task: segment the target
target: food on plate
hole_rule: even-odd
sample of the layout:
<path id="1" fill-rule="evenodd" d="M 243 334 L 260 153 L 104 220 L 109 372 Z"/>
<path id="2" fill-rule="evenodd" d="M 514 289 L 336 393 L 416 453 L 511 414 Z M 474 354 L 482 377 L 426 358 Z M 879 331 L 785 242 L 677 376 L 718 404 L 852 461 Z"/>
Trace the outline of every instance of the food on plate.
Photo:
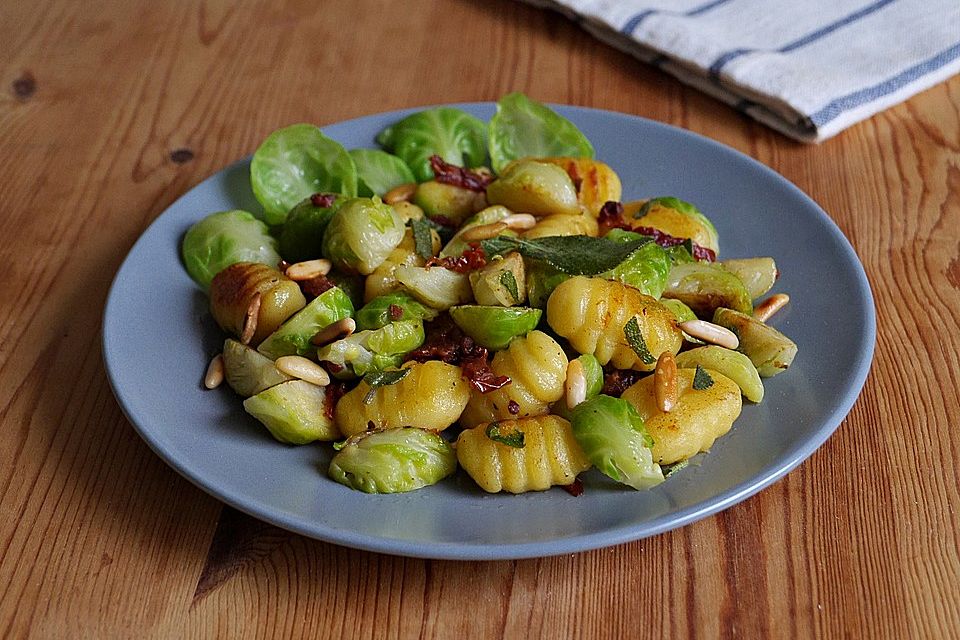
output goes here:
<path id="1" fill-rule="evenodd" d="M 311 125 L 293 125 L 271 133 L 255 153 L 250 167 L 252 191 L 264 209 L 260 219 L 245 211 L 218 212 L 200 220 L 185 234 L 180 252 L 188 273 L 209 295 L 211 316 L 229 337 L 207 368 L 203 386 L 214 389 L 224 380 L 274 439 L 288 445 L 334 442 L 327 476 L 347 487 L 369 493 L 404 493 L 441 482 L 461 468 L 484 492 L 524 493 L 562 486 L 575 496 L 584 490 L 577 476 L 596 467 L 597 490 L 652 489 L 734 427 L 744 399 L 757 404 L 765 398 L 762 379 L 783 372 L 795 358 L 798 346 L 767 322 L 790 301 L 782 292 L 753 305 L 774 288 L 779 274 L 773 257 L 737 257 L 718 262 L 720 236 L 710 218 L 693 204 L 669 195 L 622 202 L 624 187 L 614 167 L 597 159 L 591 142 L 573 123 L 520 93 L 503 96 L 489 124 L 452 106 L 414 112 L 383 130 L 377 139 L 382 149 L 346 149 Z"/>

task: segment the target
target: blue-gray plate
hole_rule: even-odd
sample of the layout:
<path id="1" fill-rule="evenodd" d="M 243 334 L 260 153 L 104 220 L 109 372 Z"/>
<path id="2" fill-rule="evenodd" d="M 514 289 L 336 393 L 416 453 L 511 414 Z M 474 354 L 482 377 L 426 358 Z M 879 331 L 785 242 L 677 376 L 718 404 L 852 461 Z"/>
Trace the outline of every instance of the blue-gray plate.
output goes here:
<path id="1" fill-rule="evenodd" d="M 556 107 L 593 141 L 599 158 L 613 167 L 624 183 L 624 199 L 671 195 L 697 204 L 717 225 L 723 257 L 774 256 L 782 274 L 774 290 L 789 293 L 792 302 L 770 322 L 797 342 L 800 352 L 790 370 L 765 382 L 767 395 L 759 406 L 747 403 L 732 430 L 690 465 L 653 490 L 638 492 L 616 484 L 592 470 L 583 476 L 584 494 L 576 498 L 559 488 L 517 496 L 485 494 L 462 472 L 438 485 L 399 495 L 366 495 L 328 480 L 325 469 L 332 454 L 330 445 L 287 446 L 272 440 L 266 430 L 243 411 L 240 400 L 226 387 L 206 392 L 200 382 L 210 357 L 219 350 L 223 338 L 208 315 L 206 298 L 188 277 L 179 259 L 179 243 L 190 225 L 213 211 L 238 208 L 260 210 L 249 188 L 249 160 L 240 161 L 194 187 L 154 221 L 131 250 L 112 285 L 104 316 L 103 351 L 110 382 L 124 413 L 151 448 L 171 466 L 202 489 L 239 510 L 298 533 L 355 548 L 427 558 L 502 559 L 566 554 L 628 542 L 680 527 L 725 509 L 771 484 L 812 454 L 842 422 L 861 390 L 871 363 L 875 340 L 875 313 L 868 283 L 858 257 L 838 228 L 817 204 L 780 175 L 739 152 L 690 132 L 629 115 L 582 108 Z M 326 126 L 322 130 L 348 148 L 373 147 L 375 133 L 411 111 L 397 111 Z M 486 120 L 494 113 L 492 103 L 457 105 Z"/>

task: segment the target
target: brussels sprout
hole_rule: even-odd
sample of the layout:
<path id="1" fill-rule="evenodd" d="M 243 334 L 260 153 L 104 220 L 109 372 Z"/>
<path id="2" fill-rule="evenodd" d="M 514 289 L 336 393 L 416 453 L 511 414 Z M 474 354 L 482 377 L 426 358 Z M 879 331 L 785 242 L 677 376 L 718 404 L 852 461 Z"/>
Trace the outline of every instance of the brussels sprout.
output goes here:
<path id="1" fill-rule="evenodd" d="M 353 149 L 348 152 L 353 160 L 357 170 L 357 195 L 366 197 L 381 196 L 398 185 L 416 182 L 413 173 L 403 160 L 398 157 L 380 150 L 366 149 Z"/>
<path id="2" fill-rule="evenodd" d="M 292 380 L 269 388 L 245 400 L 243 404 L 245 410 L 265 425 L 276 440 L 285 443 L 299 445 L 321 440 L 330 441 L 338 439 L 341 435 L 325 412 L 326 389 L 301 380 Z"/>
<path id="3" fill-rule="evenodd" d="M 456 454 L 452 446 L 435 432 L 411 427 L 404 427 L 366 433 L 351 437 L 330 462 L 329 474 L 332 479 L 351 488 L 370 493 L 396 493 L 409 491 L 434 484 L 453 473 L 457 466 Z"/>
<path id="4" fill-rule="evenodd" d="M 311 197 L 303 200 L 290 211 L 283 225 L 279 235 L 279 242 L 280 252 L 284 259 L 292 263 L 319 258 L 322 254 L 323 235 L 332 216 L 342 199 L 335 196 L 334 202 L 329 206 L 318 206 L 314 204 L 315 199 Z"/>
<path id="5" fill-rule="evenodd" d="M 361 331 L 329 344 L 319 349 L 317 359 L 322 362 L 330 362 L 339 367 L 335 375 L 339 378 L 348 379 L 354 377 L 361 377 L 369 373 L 400 366 L 403 361 L 403 356 L 422 345 L 425 336 L 422 322 L 418 320 L 394 322 L 378 329 Z"/>
<path id="6" fill-rule="evenodd" d="M 267 389 L 292 379 L 278 370 L 273 361 L 251 348 L 231 339 L 227 339 L 224 344 L 222 355 L 224 364 L 226 382 L 236 393 L 246 398 L 257 394 Z"/>
<path id="7" fill-rule="evenodd" d="M 708 248 L 719 254 L 718 234 L 713 224 L 694 205 L 673 197 L 658 197 L 647 201 L 633 214 L 632 227 L 653 227 L 677 238 L 689 238 L 701 246 Z M 625 216 L 628 209 L 625 205 Z"/>
<path id="8" fill-rule="evenodd" d="M 211 283 L 209 294 L 211 315 L 222 329 L 236 336 L 242 336 L 246 327 L 246 316 L 253 303 L 258 307 L 255 330 L 250 339 L 251 344 L 257 344 L 274 331 L 288 318 L 304 307 L 306 301 L 298 285 L 274 268 L 260 263 L 241 262 L 229 266 L 216 275 Z"/>
<path id="9" fill-rule="evenodd" d="M 497 112 L 489 123 L 490 155 L 494 170 L 499 173 L 513 160 L 529 157 L 570 156 L 577 158 L 593 158 L 594 150 L 588 139 L 569 121 L 544 105 L 529 98 L 521 93 L 515 92 L 502 97 L 497 104 Z"/>
<path id="10" fill-rule="evenodd" d="M 683 245 L 675 245 L 668 247 L 661 247 L 669 260 L 671 265 L 696 262 L 687 247 Z M 619 242 L 630 242 L 650 237 L 636 232 L 616 228 L 609 230 L 605 238 Z"/>
<path id="11" fill-rule="evenodd" d="M 697 316 L 688 306 L 679 300 L 668 298 L 660 298 L 659 302 L 670 310 L 676 318 L 678 324 L 691 320 L 696 320 Z M 705 344 L 702 340 L 695 338 L 683 331 L 683 336 L 685 341 L 695 344 Z"/>
<path id="12" fill-rule="evenodd" d="M 443 218 L 457 225 L 486 205 L 484 194 L 473 191 L 457 186 L 431 180 L 419 184 L 415 192 L 413 202 L 422 209 L 429 218 Z"/>
<path id="13" fill-rule="evenodd" d="M 511 252 L 499 259 L 493 260 L 482 268 L 469 274 L 469 281 L 477 304 L 490 306 L 494 305 L 507 307 L 522 303 L 526 298 L 525 273 L 523 258 L 516 252 Z"/>
<path id="14" fill-rule="evenodd" d="M 315 348 L 311 343 L 311 339 L 321 330 L 334 322 L 352 315 L 354 308 L 348 296 L 337 286 L 324 292 L 286 322 L 264 340 L 257 349 L 260 353 L 273 360 L 285 355 L 305 355 L 312 354 Z"/>
<path id="15" fill-rule="evenodd" d="M 316 126 L 308 124 L 297 124 L 276 130 L 270 134 L 255 152 L 250 167 L 252 189 L 257 199 L 264 208 L 267 223 L 273 225 L 282 224 L 293 207 L 312 194 L 320 192 L 340 193 L 347 197 L 357 196 L 357 181 L 356 168 L 351 157 L 341 145 L 323 134 Z"/>
<path id="16" fill-rule="evenodd" d="M 603 387 L 604 381 L 604 374 L 602 366 L 597 358 L 590 354 L 582 354 L 575 359 L 570 361 L 570 363 L 577 362 L 580 366 L 585 378 L 586 384 L 584 400 L 588 400 L 599 395 Z M 565 396 L 555 403 L 551 410 L 552 413 L 570 420 L 572 410 L 568 408 L 566 393 Z"/>
<path id="17" fill-rule="evenodd" d="M 366 330 L 377 329 L 398 321 L 433 320 L 439 313 L 435 310 L 425 306 L 408 294 L 403 292 L 393 292 L 375 298 L 361 308 L 356 314 L 355 318 L 358 330 Z"/>
<path id="18" fill-rule="evenodd" d="M 536 328 L 542 314 L 542 310 L 525 307 L 512 307 L 466 305 L 451 307 L 449 312 L 452 319 L 464 332 L 482 346 L 494 350 L 506 349 L 513 338 L 525 335 Z"/>
<path id="19" fill-rule="evenodd" d="M 256 262 L 274 266 L 281 262 L 276 240 L 269 235 L 267 226 L 248 212 L 239 209 L 211 214 L 193 225 L 184 236 L 181 247 L 181 253 L 187 272 L 196 283 L 207 290 L 213 277 L 225 268 L 237 262 Z"/>
<path id="20" fill-rule="evenodd" d="M 571 277 L 571 276 L 542 261 L 532 260 L 526 262 L 526 283 L 529 305 L 538 308 L 545 308 L 550 295 L 556 287 Z"/>
<path id="21" fill-rule="evenodd" d="M 540 216 L 555 214 L 578 215 L 580 211 L 576 190 L 572 181 L 567 173 L 556 165 L 529 160 L 519 160 L 508 165 L 498 179 L 488 185 L 486 193 L 487 201 L 491 204 L 501 204 L 514 211 Z"/>
<path id="22" fill-rule="evenodd" d="M 463 304 L 472 301 L 472 292 L 468 276 L 440 267 L 425 268 L 427 267 L 398 266 L 395 273 L 398 280 L 417 300 L 437 310 L 444 310 L 458 304 Z"/>
<path id="23" fill-rule="evenodd" d="M 605 163 L 588 158 L 578 157 L 539 157 L 540 161 L 555 164 L 564 169 L 575 183 L 578 193 L 578 200 L 585 210 L 589 217 L 595 220 L 604 204 L 609 201 L 620 202 L 622 193 L 622 185 L 618 175 Z"/>
<path id="24" fill-rule="evenodd" d="M 666 288 L 662 297 L 678 299 L 692 309 L 698 316 L 707 318 L 711 317 L 715 309 L 722 307 L 732 308 L 745 313 L 752 313 L 752 304 L 750 296 L 741 280 L 718 264 L 702 262 L 674 265 L 669 272 Z"/>
<path id="25" fill-rule="evenodd" d="M 665 251 L 653 242 L 649 242 L 632 253 L 617 267 L 598 276 L 605 279 L 619 281 L 629 285 L 652 297 L 659 299 L 663 293 L 667 283 L 667 277 L 671 270 L 671 263 Z"/>
<path id="26" fill-rule="evenodd" d="M 593 465 L 610 478 L 639 490 L 653 487 L 664 480 L 661 468 L 653 460 L 651 449 L 653 442 L 645 428 L 643 420 L 632 405 L 625 400 L 604 395 L 599 395 L 578 405 L 571 411 L 571 422 L 574 436 Z"/>
<path id="27" fill-rule="evenodd" d="M 344 273 L 341 271 L 334 269 L 326 275 L 326 278 L 332 282 L 344 292 L 350 300 L 355 310 L 364 304 L 364 289 L 365 281 L 364 277 L 357 274 Z"/>
<path id="28" fill-rule="evenodd" d="M 440 253 L 440 257 L 459 256 L 470 246 L 467 242 L 461 239 L 462 234 L 468 229 L 476 226 L 490 224 L 501 220 L 514 213 L 505 207 L 498 205 L 494 205 L 483 209 L 465 221 L 454 236 L 444 247 Z"/>
<path id="29" fill-rule="evenodd" d="M 740 388 L 744 396 L 749 400 L 755 403 L 761 402 L 764 394 L 764 388 L 756 368 L 747 356 L 742 353 L 714 345 L 708 345 L 678 354 L 676 358 L 677 366 L 683 368 L 693 368 L 700 366 L 717 371 L 734 381 Z"/>
<path id="30" fill-rule="evenodd" d="M 383 130 L 377 137 L 377 142 L 406 162 L 419 183 L 432 179 L 434 175 L 429 160 L 432 155 L 437 154 L 446 162 L 465 167 L 476 167 L 482 165 L 486 157 L 486 126 L 479 119 L 458 109 L 446 107 L 442 107 L 418 112 Z"/>
<path id="31" fill-rule="evenodd" d="M 334 214 L 327 227 L 323 242 L 324 255 L 340 268 L 348 272 L 358 272 L 363 275 L 368 275 L 387 258 L 390 253 L 403 240 L 404 230 L 403 221 L 390 206 L 368 198 L 354 198 L 344 202 Z"/>
<path id="32" fill-rule="evenodd" d="M 771 377 L 787 369 L 795 358 L 798 350 L 797 345 L 778 330 L 750 316 L 728 308 L 718 308 L 713 317 L 713 322 L 729 329 L 737 335 L 740 342 L 738 350 L 749 357 L 761 377 Z"/>
<path id="33" fill-rule="evenodd" d="M 726 260 L 720 263 L 725 268 L 736 275 L 744 284 L 751 298 L 756 299 L 768 292 L 773 286 L 779 275 L 774 259 L 769 257 L 756 257 L 758 258 L 736 259 Z"/>

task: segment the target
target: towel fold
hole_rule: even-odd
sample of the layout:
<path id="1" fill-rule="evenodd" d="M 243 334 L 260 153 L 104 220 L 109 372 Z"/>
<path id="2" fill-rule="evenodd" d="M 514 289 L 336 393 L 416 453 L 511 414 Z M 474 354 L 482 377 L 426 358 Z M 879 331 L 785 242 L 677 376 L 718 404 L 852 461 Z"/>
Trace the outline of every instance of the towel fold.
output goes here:
<path id="1" fill-rule="evenodd" d="M 558 10 L 575 20 L 598 38 L 669 73 L 787 135 L 804 142 L 819 142 L 870 116 L 960 72 L 960 0 L 875 0 L 871 2 L 840 0 L 524 0 L 534 5 Z"/>

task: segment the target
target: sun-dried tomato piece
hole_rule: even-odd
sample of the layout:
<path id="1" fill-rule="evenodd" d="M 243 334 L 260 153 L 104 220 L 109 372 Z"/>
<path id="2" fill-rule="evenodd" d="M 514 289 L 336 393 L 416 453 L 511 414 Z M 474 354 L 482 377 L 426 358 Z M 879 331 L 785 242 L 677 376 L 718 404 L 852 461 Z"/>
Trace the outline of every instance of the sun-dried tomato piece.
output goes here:
<path id="1" fill-rule="evenodd" d="M 335 407 L 337 403 L 346 392 L 346 385 L 343 381 L 337 380 L 331 380 L 330 384 L 326 388 L 326 394 L 324 400 L 324 414 L 328 419 L 333 420 Z"/>
<path id="2" fill-rule="evenodd" d="M 609 396 L 620 397 L 624 391 L 645 375 L 638 371 L 630 370 L 611 369 L 605 372 L 603 386 L 601 393 Z"/>
<path id="3" fill-rule="evenodd" d="M 511 399 L 508 403 L 507 408 L 508 412 L 512 415 L 517 415 L 520 411 L 520 406 L 515 400 Z"/>
<path id="4" fill-rule="evenodd" d="M 300 282 L 301 289 L 308 301 L 313 299 L 319 296 L 323 293 L 337 286 L 336 283 L 331 280 L 324 275 L 320 275 L 310 279 Z"/>
<path id="5" fill-rule="evenodd" d="M 331 193 L 314 193 L 310 198 L 312 205 L 316 207 L 325 208 L 331 207 L 334 203 L 338 195 Z"/>
<path id="6" fill-rule="evenodd" d="M 388 306 L 388 316 L 390 320 L 395 321 L 399 320 L 403 317 L 404 311 L 402 307 L 393 303 Z"/>
<path id="7" fill-rule="evenodd" d="M 445 162 L 439 155 L 435 154 L 430 157 L 430 163 L 437 182 L 454 186 L 481 193 L 485 191 L 488 184 L 493 181 L 493 176 L 484 174 Z"/>
<path id="8" fill-rule="evenodd" d="M 620 202 L 612 201 L 608 201 L 602 205 L 598 215 L 598 223 L 601 235 L 605 235 L 610 230 L 616 228 L 627 230 L 632 230 L 629 224 L 623 217 L 624 208 Z"/>
<path id="9" fill-rule="evenodd" d="M 512 383 L 511 379 L 506 376 L 498 376 L 491 370 L 485 354 L 464 359 L 461 364 L 462 375 L 479 393 L 483 394 L 488 393 L 501 388 Z M 487 350 L 481 347 L 484 352 Z"/>
<path id="10" fill-rule="evenodd" d="M 642 235 L 652 237 L 655 243 L 662 247 L 667 248 L 684 244 L 689 242 L 692 249 L 691 253 L 694 258 L 698 260 L 703 260 L 712 262 L 716 260 L 716 255 L 714 251 L 708 248 L 704 247 L 689 239 L 675 237 L 656 228 L 643 226 L 632 228 L 633 231 Z"/>
<path id="11" fill-rule="evenodd" d="M 584 488 L 582 483 L 579 478 L 576 478 L 572 484 L 568 485 L 561 485 L 562 490 L 563 489 L 573 496 L 578 497 L 583 494 Z"/>
<path id="12" fill-rule="evenodd" d="M 458 273 L 466 273 L 480 269 L 486 265 L 486 254 L 478 243 L 471 243 L 468 248 L 464 250 L 460 256 L 434 257 L 428 259 L 424 266 L 428 267 L 439 266 Z"/>

